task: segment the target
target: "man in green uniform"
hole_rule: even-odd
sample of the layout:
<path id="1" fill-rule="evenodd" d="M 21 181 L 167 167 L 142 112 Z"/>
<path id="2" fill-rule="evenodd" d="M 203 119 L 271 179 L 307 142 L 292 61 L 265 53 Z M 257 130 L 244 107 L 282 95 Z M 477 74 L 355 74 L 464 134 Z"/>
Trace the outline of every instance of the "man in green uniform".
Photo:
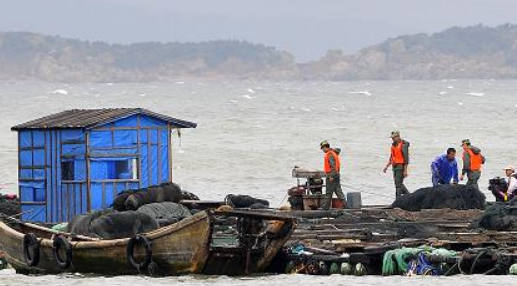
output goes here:
<path id="1" fill-rule="evenodd" d="M 393 174 L 396 193 L 397 198 L 406 194 L 409 194 L 409 191 L 403 183 L 404 179 L 409 175 L 407 170 L 409 162 L 409 149 L 410 143 L 402 139 L 399 131 L 392 131 L 391 134 L 392 141 L 391 152 L 389 159 L 386 165 L 383 170 L 384 173 L 386 173 L 389 166 L 391 165 L 393 170 Z"/>
<path id="2" fill-rule="evenodd" d="M 325 153 L 324 160 L 324 170 L 326 174 L 326 195 L 331 198 L 334 192 L 339 200 L 340 198 L 345 204 L 345 197 L 343 192 L 341 188 L 340 177 L 340 173 L 341 163 L 339 157 L 339 149 L 331 149 L 330 144 L 326 141 L 320 143 L 321 150 Z M 325 205 L 324 208 L 327 209 L 331 206 L 329 205 Z"/>
<path id="3" fill-rule="evenodd" d="M 465 173 L 468 179 L 466 185 L 474 188 L 479 190 L 478 181 L 481 175 L 481 166 L 485 163 L 486 159 L 481 153 L 481 149 L 471 145 L 470 139 L 463 139 L 461 145 L 464 151 L 463 154 L 463 164 L 462 173 L 460 177 L 461 182 L 464 178 Z"/>

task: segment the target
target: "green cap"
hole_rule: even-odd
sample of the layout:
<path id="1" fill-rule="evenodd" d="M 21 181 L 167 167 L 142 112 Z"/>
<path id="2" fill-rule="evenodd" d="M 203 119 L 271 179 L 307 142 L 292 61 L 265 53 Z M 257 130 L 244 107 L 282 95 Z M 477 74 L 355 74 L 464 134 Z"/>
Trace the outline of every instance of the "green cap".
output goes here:
<path id="1" fill-rule="evenodd" d="M 461 146 L 462 145 L 463 146 L 465 144 L 469 146 L 471 145 L 471 143 L 469 139 L 463 139 L 462 142 Z"/>
<path id="2" fill-rule="evenodd" d="M 322 149 L 324 147 L 330 147 L 330 145 L 328 141 L 326 140 L 325 140 L 321 142 L 320 145 L 320 149 Z"/>
<path id="3" fill-rule="evenodd" d="M 392 131 L 391 134 L 390 138 L 391 136 L 391 138 L 400 137 L 400 132 L 398 131 Z"/>

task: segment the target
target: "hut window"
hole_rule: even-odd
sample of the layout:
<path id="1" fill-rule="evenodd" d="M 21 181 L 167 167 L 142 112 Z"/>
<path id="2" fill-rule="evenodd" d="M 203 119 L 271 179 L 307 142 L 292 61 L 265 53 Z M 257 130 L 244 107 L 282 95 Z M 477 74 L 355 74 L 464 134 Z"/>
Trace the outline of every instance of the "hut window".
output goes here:
<path id="1" fill-rule="evenodd" d="M 137 170 L 136 166 L 137 162 L 136 158 L 128 159 L 112 161 L 108 162 L 108 179 L 118 179 L 125 180 L 138 179 L 136 170 Z"/>
<path id="2" fill-rule="evenodd" d="M 137 158 L 99 158 L 92 160 L 91 171 L 91 180 L 138 180 L 138 162 Z"/>
<path id="3" fill-rule="evenodd" d="M 74 161 L 62 161 L 61 164 L 62 181 L 63 180 L 74 180 Z"/>

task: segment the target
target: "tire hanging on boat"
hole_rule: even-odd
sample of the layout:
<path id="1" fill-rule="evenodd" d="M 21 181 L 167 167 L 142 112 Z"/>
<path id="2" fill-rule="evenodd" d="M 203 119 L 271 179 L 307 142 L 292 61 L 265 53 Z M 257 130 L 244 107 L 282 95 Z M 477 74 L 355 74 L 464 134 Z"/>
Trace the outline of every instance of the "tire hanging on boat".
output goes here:
<path id="1" fill-rule="evenodd" d="M 26 262 L 28 266 L 37 266 L 39 262 L 40 256 L 40 243 L 38 240 L 37 236 L 33 233 L 28 233 L 24 235 L 23 240 L 23 254 L 25 261 Z"/>
<path id="2" fill-rule="evenodd" d="M 140 272 L 145 271 L 149 266 L 152 260 L 152 243 L 145 236 L 137 234 L 129 240 L 127 247 L 127 258 L 128 264 Z M 136 262 L 134 255 L 135 244 L 142 244 L 145 250 L 145 259 L 141 262 Z"/>
<path id="3" fill-rule="evenodd" d="M 65 237 L 62 236 L 58 236 L 54 239 L 53 244 L 53 251 L 54 257 L 58 265 L 61 269 L 67 269 L 71 266 L 72 260 L 72 249 L 71 245 Z M 64 260 L 60 255 L 61 250 L 62 251 L 66 254 L 65 255 Z"/>

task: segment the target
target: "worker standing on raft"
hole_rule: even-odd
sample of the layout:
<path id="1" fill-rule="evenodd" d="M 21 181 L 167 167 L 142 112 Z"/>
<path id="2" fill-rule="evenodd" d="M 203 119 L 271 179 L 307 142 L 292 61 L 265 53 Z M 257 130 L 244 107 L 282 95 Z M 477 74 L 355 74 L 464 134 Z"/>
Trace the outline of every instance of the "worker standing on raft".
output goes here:
<path id="1" fill-rule="evenodd" d="M 409 175 L 407 170 L 409 161 L 409 149 L 410 143 L 402 139 L 399 131 L 394 131 L 390 133 L 393 142 L 391 148 L 391 153 L 388 161 L 386 165 L 383 170 L 384 173 L 386 173 L 389 166 L 391 165 L 393 170 L 393 174 L 397 198 L 406 194 L 410 194 L 408 190 L 403 183 L 404 179 Z"/>
<path id="2" fill-rule="evenodd" d="M 340 170 L 341 164 L 339 156 L 340 149 L 334 149 L 330 148 L 330 142 L 324 141 L 320 143 L 321 150 L 325 153 L 324 158 L 324 171 L 326 175 L 326 195 L 331 198 L 334 192 L 336 194 L 337 198 L 343 201 L 343 206 L 345 206 L 345 197 L 343 192 L 341 188 L 340 177 Z M 324 208 L 326 209 L 330 208 L 330 205 L 325 205 Z"/>
<path id="3" fill-rule="evenodd" d="M 466 185 L 475 188 L 479 190 L 478 181 L 481 175 L 481 166 L 486 162 L 485 158 L 481 153 L 480 149 L 471 145 L 471 143 L 469 139 L 462 140 L 463 156 L 463 166 L 462 173 L 460 177 L 461 182 L 464 178 L 465 173 L 468 179 Z"/>
<path id="4" fill-rule="evenodd" d="M 507 193 L 503 195 L 503 200 L 501 201 L 507 201 L 511 199 L 517 195 L 517 175 L 515 167 L 511 165 L 510 165 L 505 168 L 504 169 L 505 173 L 508 178 L 507 181 L 508 187 L 506 192 Z"/>
<path id="5" fill-rule="evenodd" d="M 453 184 L 458 184 L 458 167 L 457 162 L 455 158 L 456 154 L 456 150 L 453 148 L 448 148 L 447 153 L 439 156 L 431 163 L 432 177 L 432 183 L 434 187 L 440 184 L 450 184 L 452 179 Z"/>

